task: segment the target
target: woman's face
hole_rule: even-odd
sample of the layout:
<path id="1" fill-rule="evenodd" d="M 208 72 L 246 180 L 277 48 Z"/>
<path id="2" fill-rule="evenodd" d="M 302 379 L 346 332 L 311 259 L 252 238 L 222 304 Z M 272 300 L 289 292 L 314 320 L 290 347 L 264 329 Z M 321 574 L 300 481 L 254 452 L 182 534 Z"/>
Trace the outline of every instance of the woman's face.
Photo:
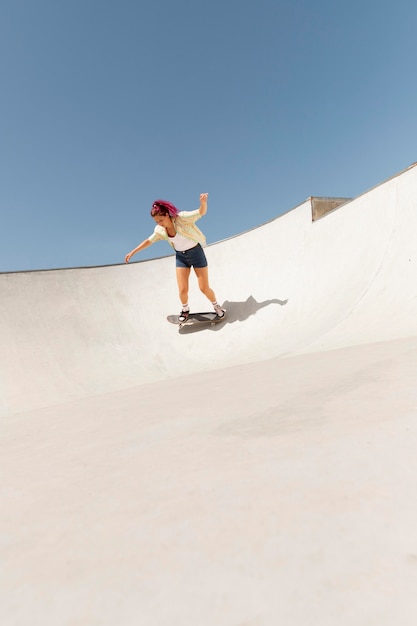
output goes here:
<path id="1" fill-rule="evenodd" d="M 171 227 L 172 223 L 171 218 L 169 215 L 162 215 L 156 214 L 158 215 L 153 216 L 153 218 L 157 224 L 163 227 L 167 228 Z"/>

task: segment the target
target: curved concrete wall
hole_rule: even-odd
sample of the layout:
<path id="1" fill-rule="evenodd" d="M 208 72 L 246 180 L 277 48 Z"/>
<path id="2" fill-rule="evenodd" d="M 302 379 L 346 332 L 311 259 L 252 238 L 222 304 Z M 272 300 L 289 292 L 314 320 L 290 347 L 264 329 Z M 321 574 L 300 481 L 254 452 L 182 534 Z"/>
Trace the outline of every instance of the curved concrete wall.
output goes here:
<path id="1" fill-rule="evenodd" d="M 413 167 L 344 205 L 316 222 L 312 222 L 310 200 L 277 219 L 256 229 L 208 247 L 211 283 L 228 312 L 227 322 L 212 328 L 179 330 L 166 322 L 166 315 L 178 311 L 173 256 L 127 265 L 8 274 L 0 274 L 0 339 L 2 348 L 0 362 L 0 414 L 18 412 L 194 372 L 222 368 L 246 362 L 417 335 L 417 278 L 416 249 L 417 167 Z M 190 300 L 193 310 L 207 310 L 207 303 L 192 278 Z"/>

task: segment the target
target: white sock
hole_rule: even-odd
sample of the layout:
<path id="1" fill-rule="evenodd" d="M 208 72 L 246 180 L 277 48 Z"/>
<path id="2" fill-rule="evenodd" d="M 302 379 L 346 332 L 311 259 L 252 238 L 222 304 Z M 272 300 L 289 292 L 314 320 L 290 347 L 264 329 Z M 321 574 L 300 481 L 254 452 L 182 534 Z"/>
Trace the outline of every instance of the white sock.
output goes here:
<path id="1" fill-rule="evenodd" d="M 182 305 L 182 310 L 186 312 L 188 312 L 190 310 L 189 305 L 188 303 Z"/>

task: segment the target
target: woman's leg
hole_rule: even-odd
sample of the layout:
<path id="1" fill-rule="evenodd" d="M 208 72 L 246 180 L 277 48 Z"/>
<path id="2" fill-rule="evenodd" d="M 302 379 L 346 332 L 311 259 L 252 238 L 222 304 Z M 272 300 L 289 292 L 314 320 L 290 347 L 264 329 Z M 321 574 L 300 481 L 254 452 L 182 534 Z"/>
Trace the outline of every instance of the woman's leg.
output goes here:
<path id="1" fill-rule="evenodd" d="M 209 299 L 211 303 L 216 303 L 216 297 L 214 292 L 211 288 L 209 284 L 208 271 L 208 266 L 201 268 L 194 268 L 198 281 L 199 288 L 205 296 Z"/>
<path id="2" fill-rule="evenodd" d="M 190 268 L 178 267 L 177 266 L 176 271 L 177 281 L 179 293 L 179 297 L 182 305 L 188 304 L 189 280 L 190 272 Z"/>
<path id="3" fill-rule="evenodd" d="M 214 292 L 209 285 L 208 272 L 208 266 L 201 268 L 194 268 L 198 281 L 199 287 L 202 292 L 211 302 L 218 317 L 223 317 L 225 314 L 225 312 L 217 302 L 216 297 Z"/>

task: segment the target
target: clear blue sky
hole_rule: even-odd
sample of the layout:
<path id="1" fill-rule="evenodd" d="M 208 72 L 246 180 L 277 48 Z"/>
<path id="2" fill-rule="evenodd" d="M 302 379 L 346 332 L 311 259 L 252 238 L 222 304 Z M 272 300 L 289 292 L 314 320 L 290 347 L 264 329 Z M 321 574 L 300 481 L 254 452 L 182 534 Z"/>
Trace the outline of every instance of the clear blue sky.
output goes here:
<path id="1" fill-rule="evenodd" d="M 0 196 L 0 272 L 121 263 L 125 254 L 152 232 L 154 224 L 148 213 L 154 198 L 166 198 L 183 210 L 197 208 L 199 192 L 209 192 L 209 211 L 199 224 L 211 243 L 250 229 L 288 211 L 312 195 L 354 197 L 417 161 L 417 93 L 415 44 L 417 21 L 416 0 L 339 0 L 0 0 L 0 143 L 1 173 Z M 170 254 L 169 246 L 161 241 L 133 259 L 137 260 Z"/>

